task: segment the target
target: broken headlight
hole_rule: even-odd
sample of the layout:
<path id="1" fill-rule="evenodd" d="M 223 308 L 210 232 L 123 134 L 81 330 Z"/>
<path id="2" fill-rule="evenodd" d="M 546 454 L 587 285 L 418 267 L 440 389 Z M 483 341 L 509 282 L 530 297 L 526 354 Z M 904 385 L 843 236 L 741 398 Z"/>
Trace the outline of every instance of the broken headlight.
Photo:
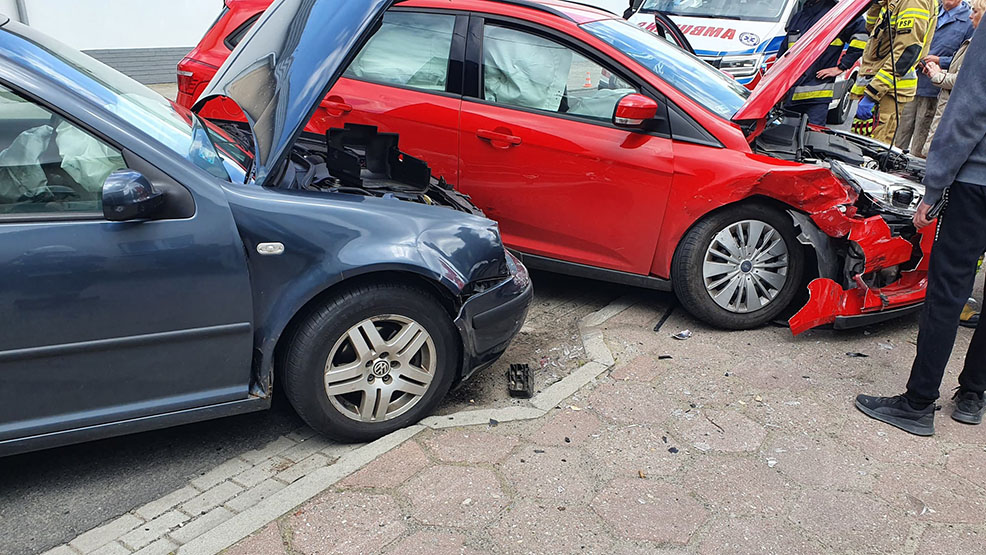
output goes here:
<path id="1" fill-rule="evenodd" d="M 909 218 L 913 215 L 925 195 L 925 187 L 921 184 L 903 177 L 871 169 L 854 166 L 837 161 L 831 161 L 831 170 L 864 198 L 873 204 L 877 210 Z"/>

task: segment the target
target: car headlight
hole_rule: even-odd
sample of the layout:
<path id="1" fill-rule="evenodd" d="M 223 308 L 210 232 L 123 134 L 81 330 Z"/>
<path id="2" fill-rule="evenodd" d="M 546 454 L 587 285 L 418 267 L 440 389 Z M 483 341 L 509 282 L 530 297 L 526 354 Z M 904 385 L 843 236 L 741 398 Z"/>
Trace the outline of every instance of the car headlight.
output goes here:
<path id="1" fill-rule="evenodd" d="M 749 77 L 755 75 L 759 70 L 763 61 L 763 54 L 755 55 L 731 56 L 726 56 L 722 58 L 719 64 L 719 69 L 725 71 L 738 78 Z"/>
<path id="2" fill-rule="evenodd" d="M 922 201 L 926 191 L 924 185 L 899 176 L 866 168 L 853 166 L 834 160 L 831 164 L 832 171 L 856 190 L 859 194 L 863 195 L 881 210 L 902 216 L 911 217 Z"/>

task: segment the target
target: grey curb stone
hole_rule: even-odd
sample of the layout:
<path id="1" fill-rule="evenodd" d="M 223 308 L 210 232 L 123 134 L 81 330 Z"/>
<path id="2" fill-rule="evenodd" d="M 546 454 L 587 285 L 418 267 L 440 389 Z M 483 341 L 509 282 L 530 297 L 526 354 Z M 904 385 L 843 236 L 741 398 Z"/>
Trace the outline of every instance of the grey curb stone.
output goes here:
<path id="1" fill-rule="evenodd" d="M 166 538 L 161 538 L 138 551 L 133 555 L 167 555 L 177 549 L 178 544 Z"/>
<path id="2" fill-rule="evenodd" d="M 66 543 L 46 551 L 41 555 L 78 555 L 78 552 L 70 547 Z"/>
<path id="3" fill-rule="evenodd" d="M 179 528 L 172 531 L 169 535 L 173 540 L 179 544 L 187 543 L 193 539 L 233 517 L 234 513 L 225 507 L 217 507 L 209 512 Z"/>
<path id="4" fill-rule="evenodd" d="M 143 524 L 143 520 L 132 514 L 126 514 L 106 524 L 82 534 L 68 543 L 70 546 L 84 553 L 93 551 L 113 541 L 132 530 L 139 525 Z"/>
<path id="5" fill-rule="evenodd" d="M 591 361 L 599 363 L 609 367 L 615 365 L 615 360 L 610 349 L 606 346 L 602 331 L 600 330 L 594 330 L 589 332 L 583 332 L 583 340 L 585 351 Z"/>
<path id="6" fill-rule="evenodd" d="M 580 326 L 585 327 L 593 327 L 598 326 L 633 306 L 637 301 L 636 297 L 632 295 L 627 295 L 616 300 L 599 310 L 585 316 L 580 322 Z"/>
<path id="7" fill-rule="evenodd" d="M 248 451 L 239 456 L 240 458 L 252 464 L 258 464 L 296 445 L 297 441 L 291 439 L 292 434 L 297 436 L 298 432 L 293 432 L 287 436 L 283 436 L 269 443 L 260 449 Z"/>
<path id="8" fill-rule="evenodd" d="M 231 498 L 245 489 L 233 482 L 229 481 L 220 484 L 179 506 L 181 510 L 195 517 L 205 513 L 214 508 L 224 503 Z"/>
<path id="9" fill-rule="evenodd" d="M 225 506 L 235 512 L 241 512 L 255 505 L 264 499 L 285 488 L 286 484 L 272 478 L 260 483 L 260 484 L 243 492 L 228 501 Z"/>
<path id="10" fill-rule="evenodd" d="M 481 410 L 465 411 L 450 415 L 429 417 L 422 420 L 420 425 L 433 429 L 442 429 L 463 426 L 488 425 L 491 419 L 500 422 L 535 419 L 545 415 L 545 410 L 529 407 L 508 407 L 506 408 Z"/>
<path id="11" fill-rule="evenodd" d="M 146 520 L 150 520 L 162 514 L 180 504 L 198 495 L 201 492 L 190 486 L 186 486 L 161 498 L 146 504 L 134 511 L 137 515 Z"/>
<path id="12" fill-rule="evenodd" d="M 538 409 L 545 411 L 552 409 L 603 373 L 610 367 L 601 363 L 593 361 L 582 366 L 567 377 L 547 388 L 532 400 L 532 404 Z"/>
<path id="13" fill-rule="evenodd" d="M 172 510 L 158 517 L 139 526 L 121 537 L 120 541 L 125 545 L 131 549 L 136 550 L 148 545 L 161 537 L 170 530 L 189 520 L 189 516 L 177 510 Z"/>
<path id="14" fill-rule="evenodd" d="M 94 551 L 89 553 L 88 555 L 130 555 L 131 550 L 116 542 L 111 542 Z"/>
<path id="15" fill-rule="evenodd" d="M 273 478 L 287 484 L 291 484 L 311 472 L 321 467 L 329 466 L 331 460 L 319 453 L 315 453 L 298 463 L 276 474 Z"/>
<path id="16" fill-rule="evenodd" d="M 202 491 L 207 490 L 242 472 L 251 468 L 253 464 L 237 458 L 233 458 L 223 463 L 199 477 L 191 481 L 192 486 Z"/>

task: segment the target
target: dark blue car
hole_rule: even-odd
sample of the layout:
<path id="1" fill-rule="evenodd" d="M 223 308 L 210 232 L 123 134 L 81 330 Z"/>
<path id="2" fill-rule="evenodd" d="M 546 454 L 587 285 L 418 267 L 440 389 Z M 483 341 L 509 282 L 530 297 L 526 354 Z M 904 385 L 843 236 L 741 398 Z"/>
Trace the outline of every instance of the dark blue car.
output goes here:
<path id="1" fill-rule="evenodd" d="M 242 107 L 249 125 L 217 127 L 97 62 L 5 17 L 0 25 L 0 456 L 268 408 L 274 387 L 282 387 L 299 414 L 317 431 L 345 440 L 369 440 L 414 422 L 432 410 L 451 386 L 498 359 L 522 324 L 533 293 L 525 268 L 502 247 L 498 229 L 465 198 L 431 175 L 426 164 L 398 152 L 397 138 L 363 126 L 331 131 L 325 136 L 304 135 L 304 125 L 349 58 L 379 21 L 390 0 L 285 0 L 274 3 L 221 69 L 206 97 L 226 96 Z"/>

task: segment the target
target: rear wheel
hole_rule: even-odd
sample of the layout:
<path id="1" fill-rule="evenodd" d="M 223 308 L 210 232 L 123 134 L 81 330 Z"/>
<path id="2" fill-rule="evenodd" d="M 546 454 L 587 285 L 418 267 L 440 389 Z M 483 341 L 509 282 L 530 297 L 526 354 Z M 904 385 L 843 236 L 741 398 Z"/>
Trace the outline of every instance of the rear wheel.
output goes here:
<path id="1" fill-rule="evenodd" d="M 702 220 L 687 233 L 676 252 L 672 269 L 672 283 L 677 296 L 687 310 L 708 324 L 725 329 L 749 329 L 763 325 L 780 315 L 793 299 L 802 283 L 805 253 L 797 241 L 793 223 L 787 214 L 767 206 L 749 204 L 729 207 Z"/>
<path id="2" fill-rule="evenodd" d="M 845 123 L 849 118 L 852 105 L 851 90 L 855 86 L 856 78 L 854 77 L 847 82 L 844 94 L 837 108 L 830 110 L 828 117 L 828 123 L 834 125 L 840 125 Z"/>
<path id="3" fill-rule="evenodd" d="M 299 415 L 313 428 L 323 434 L 346 441 L 369 441 L 416 422 L 430 413 L 446 394 L 456 373 L 459 349 L 455 329 L 445 310 L 430 293 L 418 288 L 395 283 L 351 288 L 313 312 L 299 328 L 292 341 L 286 361 L 284 376 L 286 394 Z"/>

